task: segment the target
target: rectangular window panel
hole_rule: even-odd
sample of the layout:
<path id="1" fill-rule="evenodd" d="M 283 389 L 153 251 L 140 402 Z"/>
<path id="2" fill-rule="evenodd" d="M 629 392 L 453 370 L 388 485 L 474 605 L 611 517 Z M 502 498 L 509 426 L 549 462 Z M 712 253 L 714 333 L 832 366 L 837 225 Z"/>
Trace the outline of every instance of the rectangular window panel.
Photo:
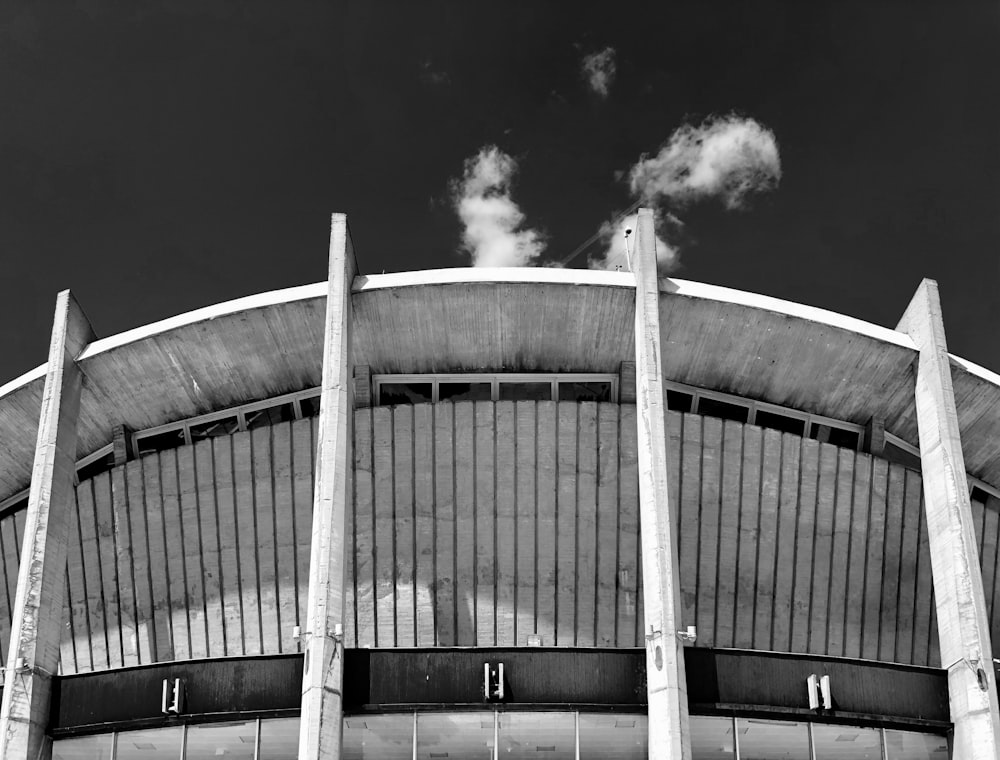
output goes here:
<path id="1" fill-rule="evenodd" d="M 739 734 L 740 756 L 742 760 L 760 760 L 772 758 L 781 758 L 789 760 L 810 760 L 808 724 L 803 723 L 754 719 L 737 719 L 737 728 Z"/>
<path id="2" fill-rule="evenodd" d="M 96 460 L 77 470 L 77 477 L 80 482 L 87 480 L 101 473 L 112 469 L 114 465 L 114 454 L 112 452 L 107 455 Z"/>
<path id="3" fill-rule="evenodd" d="M 491 400 L 491 382 L 447 382 L 441 381 L 438 387 L 438 401 L 468 401 Z"/>
<path id="4" fill-rule="evenodd" d="M 491 710 L 459 713 L 420 713 L 417 717 L 417 758 L 460 758 L 464 760 L 493 760 L 494 726 L 494 714 Z M 365 757 L 377 757 L 373 755 Z"/>
<path id="5" fill-rule="evenodd" d="M 205 439 L 207 438 L 230 435 L 238 431 L 239 428 L 237 416 L 232 416 L 208 422 L 200 423 L 188 426 L 190 433 L 192 442 Z"/>
<path id="6" fill-rule="evenodd" d="M 179 760 L 182 742 L 182 726 L 165 728 L 122 732 L 118 734 L 116 760 Z"/>
<path id="7" fill-rule="evenodd" d="M 499 385 L 499 400 L 507 401 L 532 400 L 540 401 L 551 400 L 551 382 L 505 382 L 501 381 Z"/>
<path id="8" fill-rule="evenodd" d="M 767 428 L 802 436 L 805 430 L 805 421 L 769 411 L 762 410 L 758 410 L 755 417 L 755 424 L 763 428 Z"/>
<path id="9" fill-rule="evenodd" d="M 735 743 L 733 723 L 733 718 L 691 716 L 689 720 L 692 751 L 692 760 L 733 760 L 735 756 Z"/>
<path id="10" fill-rule="evenodd" d="M 596 382 L 559 382 L 558 387 L 558 395 L 559 401 L 582 401 L 605 402 L 612 401 L 612 386 L 611 382 L 594 381 Z"/>
<path id="11" fill-rule="evenodd" d="M 878 729 L 847 726 L 834 726 L 813 724 L 813 733 L 815 752 L 815 760 L 881 760 L 881 733 Z"/>
<path id="12" fill-rule="evenodd" d="M 390 405 L 429 403 L 432 399 L 432 383 L 387 383 L 379 385 L 379 405 Z"/>
<path id="13" fill-rule="evenodd" d="M 667 405 L 670 410 L 687 413 L 691 411 L 693 403 L 693 396 L 690 394 L 673 390 L 667 390 Z"/>
<path id="14" fill-rule="evenodd" d="M 343 759 L 348 760 L 411 760 L 413 753 L 413 712 L 407 713 L 351 716 L 343 718 Z M 290 758 L 298 757 L 296 752 Z M 275 760 L 284 760 L 280 756 Z"/>
<path id="15" fill-rule="evenodd" d="M 946 736 L 942 736 L 903 731 L 886 730 L 886 747 L 889 760 L 894 760 L 898 758 L 908 760 L 947 760 L 949 756 Z"/>
<path id="16" fill-rule="evenodd" d="M 859 441 L 859 433 L 856 431 L 847 430 L 830 426 L 829 443 L 842 448 L 857 449 Z"/>
<path id="17" fill-rule="evenodd" d="M 254 760 L 256 736 L 256 721 L 242 721 L 238 722 L 213 723 L 188 726 L 185 760 L 215 760 L 220 757 L 226 760 Z"/>
<path id="18" fill-rule="evenodd" d="M 575 717 L 574 713 L 538 712 L 500 712 L 499 717 L 498 756 L 507 760 L 535 760 L 540 757 L 549 760 L 574 760 L 576 752 L 575 725 Z"/>
<path id="19" fill-rule="evenodd" d="M 579 721 L 580 760 L 645 760 L 648 755 L 648 724 L 647 715 L 641 714 L 604 713 L 580 713 Z"/>
<path id="20" fill-rule="evenodd" d="M 312 397 L 304 398 L 299 401 L 302 418 L 306 418 L 319 416 L 320 410 L 320 396 L 318 395 Z"/>
<path id="21" fill-rule="evenodd" d="M 272 719 L 261 720 L 260 735 L 260 753 L 259 760 L 286 760 L 297 758 L 299 737 L 299 717 L 294 718 Z"/>
<path id="22" fill-rule="evenodd" d="M 137 439 L 138 454 L 142 454 L 166 450 L 184 445 L 185 441 L 184 437 L 184 433 L 182 429 L 177 429 L 142 437 Z"/>
<path id="23" fill-rule="evenodd" d="M 111 751 L 113 743 L 113 734 L 109 733 L 95 736 L 54 740 L 52 747 L 52 760 L 111 760 Z"/>
<path id="24" fill-rule="evenodd" d="M 247 428 L 250 429 L 272 425 L 293 420 L 294 416 L 293 404 L 287 403 L 245 413 L 244 416 Z"/>
<path id="25" fill-rule="evenodd" d="M 702 397 L 698 403 L 698 414 L 725 419 L 733 420 L 744 423 L 747 422 L 750 408 L 714 399 Z"/>

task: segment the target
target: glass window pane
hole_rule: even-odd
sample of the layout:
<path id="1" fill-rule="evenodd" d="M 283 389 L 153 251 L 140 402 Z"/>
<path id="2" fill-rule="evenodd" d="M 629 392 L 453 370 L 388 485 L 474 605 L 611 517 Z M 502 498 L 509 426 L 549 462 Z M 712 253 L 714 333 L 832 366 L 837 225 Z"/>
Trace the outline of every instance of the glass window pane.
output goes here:
<path id="1" fill-rule="evenodd" d="M 581 713 L 579 717 L 580 760 L 645 760 L 648 753 L 648 722 L 645 714 L 597 713 Z"/>
<path id="2" fill-rule="evenodd" d="M 735 741 L 733 731 L 733 719 L 725 717 L 712 717 L 692 716 L 689 720 L 692 751 L 692 760 L 730 760 L 735 757 Z"/>
<path id="3" fill-rule="evenodd" d="M 780 414 L 763 410 L 758 410 L 755 416 L 755 424 L 763 428 L 775 429 L 783 432 L 787 432 L 802 436 L 805 429 L 805 421 Z"/>
<path id="4" fill-rule="evenodd" d="M 574 760 L 576 751 L 575 732 L 575 715 L 571 713 L 541 712 L 499 713 L 498 757 L 508 760 L 532 760 L 542 757 L 548 760 Z"/>
<path id="5" fill-rule="evenodd" d="M 182 737 L 182 728 L 178 727 L 122 732 L 118 734 L 116 760 L 177 760 L 180 756 Z"/>
<path id="6" fill-rule="evenodd" d="M 816 760 L 880 760 L 882 756 L 881 751 L 881 733 L 878 729 L 847 726 L 818 725 L 813 724 L 813 732 Z"/>
<path id="7" fill-rule="evenodd" d="M 343 760 L 412 760 L 413 712 L 406 713 L 375 715 L 362 715 L 346 717 L 343 724 Z"/>
<path id="8" fill-rule="evenodd" d="M 949 757 L 946 737 L 942 736 L 903 731 L 886 730 L 886 746 L 889 760 L 945 760 Z"/>
<path id="9" fill-rule="evenodd" d="M 492 760 L 494 735 L 494 713 L 490 711 L 478 711 L 465 713 L 419 713 L 417 721 L 417 759 L 422 760 L 445 757 L 467 760 Z"/>
<path id="10" fill-rule="evenodd" d="M 250 429 L 277 424 L 283 422 L 289 421 L 294 419 L 294 411 L 291 403 L 287 403 L 249 412 L 245 412 L 244 416 L 247 428 Z"/>
<path id="11" fill-rule="evenodd" d="M 299 400 L 301 413 L 303 418 L 318 416 L 320 412 L 320 395 L 310 397 L 301 399 Z"/>
<path id="12" fill-rule="evenodd" d="M 299 727 L 300 722 L 298 717 L 293 718 L 273 719 L 266 719 L 261 721 L 260 737 L 260 753 L 259 760 L 296 760 L 298 753 Z"/>
<path id="13" fill-rule="evenodd" d="M 139 454 L 161 451 L 182 446 L 185 442 L 183 429 L 177 429 L 169 431 L 139 438 L 137 440 L 137 446 Z"/>
<path id="14" fill-rule="evenodd" d="M 748 420 L 749 408 L 730 403 L 709 398 L 699 398 L 697 413 L 701 415 L 733 420 L 744 423 Z"/>
<path id="15" fill-rule="evenodd" d="M 551 400 L 551 382 L 508 382 L 500 381 L 499 386 L 499 400 Z"/>
<path id="16" fill-rule="evenodd" d="M 218 757 L 235 760 L 253 760 L 256 740 L 256 721 L 233 722 L 192 725 L 188 726 L 185 760 L 214 760 Z"/>
<path id="17" fill-rule="evenodd" d="M 432 383 L 387 383 L 379 385 L 379 405 L 415 404 L 432 401 Z"/>
<path id="18" fill-rule="evenodd" d="M 230 435 L 238 431 L 238 418 L 234 416 L 207 422 L 201 423 L 189 426 L 190 433 L 192 441 L 202 440 L 206 438 Z"/>
<path id="19" fill-rule="evenodd" d="M 667 405 L 670 410 L 682 412 L 690 412 L 693 404 L 693 396 L 687 393 L 671 390 L 667 390 Z"/>
<path id="20" fill-rule="evenodd" d="M 438 392 L 439 401 L 464 401 L 491 400 L 491 383 L 487 382 L 464 383 L 454 382 L 440 382 Z"/>
<path id="21" fill-rule="evenodd" d="M 558 386 L 559 401 L 593 401 L 598 402 L 611 401 L 611 383 L 607 381 L 599 382 L 560 382 Z"/>
<path id="22" fill-rule="evenodd" d="M 53 760 L 111 760 L 111 750 L 113 743 L 113 733 L 92 736 L 53 740 L 52 755 Z"/>
<path id="23" fill-rule="evenodd" d="M 859 440 L 859 433 L 856 431 L 852 431 L 830 426 L 829 443 L 839 447 L 857 449 Z"/>
<path id="24" fill-rule="evenodd" d="M 786 760 L 810 760 L 809 748 L 808 725 L 804 723 L 755 719 L 737 719 L 737 727 L 741 760 L 770 760 L 774 758 L 782 758 Z"/>

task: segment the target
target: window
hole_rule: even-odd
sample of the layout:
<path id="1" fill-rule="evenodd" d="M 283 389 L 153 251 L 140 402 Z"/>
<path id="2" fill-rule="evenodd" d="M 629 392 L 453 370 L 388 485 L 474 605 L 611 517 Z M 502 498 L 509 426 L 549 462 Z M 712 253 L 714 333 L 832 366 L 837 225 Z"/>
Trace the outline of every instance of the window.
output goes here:
<path id="1" fill-rule="evenodd" d="M 383 406 L 403 404 L 470 401 L 523 401 L 618 402 L 618 375 L 600 374 L 493 373 L 489 374 L 470 373 L 449 375 L 376 375 L 372 377 L 374 404 Z"/>

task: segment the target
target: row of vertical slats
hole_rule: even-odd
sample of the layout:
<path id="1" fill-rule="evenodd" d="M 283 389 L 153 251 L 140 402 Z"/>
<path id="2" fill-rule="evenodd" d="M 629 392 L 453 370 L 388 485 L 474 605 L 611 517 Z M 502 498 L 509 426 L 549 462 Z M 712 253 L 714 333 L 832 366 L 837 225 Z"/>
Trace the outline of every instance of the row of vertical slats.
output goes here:
<path id="1" fill-rule="evenodd" d="M 523 646 L 531 634 L 547 645 L 586 646 L 634 646 L 638 641 L 638 530 L 635 407 L 610 404 L 500 401 L 389 407 L 358 410 L 355 415 L 354 552 L 349 566 L 348 607 L 355 613 L 348 626 L 347 646 Z"/>
<path id="2" fill-rule="evenodd" d="M 310 547 L 314 441 L 313 418 L 197 442 L 193 445 L 152 454 L 81 483 L 76 490 L 76 509 L 71 519 L 67 571 L 67 615 L 61 650 L 63 673 L 91 671 L 159 661 L 298 651 L 291 629 L 303 619 Z M 0 541 L 6 538 L 7 520 L 0 523 Z"/>
<path id="3" fill-rule="evenodd" d="M 523 645 L 532 633 L 548 644 L 575 646 L 642 645 L 635 406 L 538 402 L 461 402 L 356 411 L 354 498 L 347 517 L 354 550 L 347 555 L 347 644 L 353 646 Z M 698 625 L 698 645 L 788 651 L 938 665 L 930 564 L 919 474 L 865 454 L 732 422 L 671 412 L 668 416 L 670 495 L 676 510 L 683 625 Z M 290 628 L 304 618 L 310 544 L 315 420 L 301 420 L 154 454 L 86 481 L 77 488 L 67 559 L 67 612 L 62 643 L 62 671 L 69 673 L 174 659 L 296 651 Z M 972 505 L 993 637 L 1000 640 L 1000 499 Z M 0 656 L 7 653 L 25 511 L 0 519 Z"/>
<path id="4" fill-rule="evenodd" d="M 667 430 L 679 461 L 670 471 L 679 506 L 679 562 L 682 597 L 682 625 L 697 625 L 699 646 L 749 648 L 936 665 L 938 653 L 920 474 L 866 454 L 771 430 L 708 417 L 670 413 Z"/>

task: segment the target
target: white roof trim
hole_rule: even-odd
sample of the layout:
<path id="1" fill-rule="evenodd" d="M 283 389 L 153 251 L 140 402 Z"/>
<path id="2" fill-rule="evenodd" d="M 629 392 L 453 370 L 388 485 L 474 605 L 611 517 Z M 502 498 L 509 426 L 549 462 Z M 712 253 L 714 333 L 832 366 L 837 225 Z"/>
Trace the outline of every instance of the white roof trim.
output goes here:
<path id="1" fill-rule="evenodd" d="M 992 371 L 970 361 L 950 353 L 948 355 L 952 361 L 976 377 L 996 386 L 1000 386 L 1000 375 Z"/>
<path id="2" fill-rule="evenodd" d="M 434 285 L 473 283 L 515 283 L 589 285 L 630 288 L 636 287 L 632 273 L 591 270 L 536 267 L 507 268 L 477 267 L 464 267 L 368 275 L 358 275 L 354 281 L 352 292 L 363 292 L 381 289 Z"/>
<path id="3" fill-rule="evenodd" d="M 772 297 L 703 283 L 670 278 L 660 281 L 660 291 L 676 295 L 730 303 L 774 312 L 834 327 L 914 350 L 916 346 L 907 334 L 838 313 Z"/>
<path id="4" fill-rule="evenodd" d="M 33 381 L 45 376 L 47 369 L 47 362 L 0 386 L 0 399 Z"/>
<path id="5" fill-rule="evenodd" d="M 208 321 L 224 316 L 274 305 L 315 298 L 325 298 L 327 290 L 326 282 L 312 284 L 271 291 L 216 304 L 171 317 L 108 337 L 96 340 L 88 345 L 78 360 L 82 361 L 104 352 L 160 334 L 199 322 Z"/>

